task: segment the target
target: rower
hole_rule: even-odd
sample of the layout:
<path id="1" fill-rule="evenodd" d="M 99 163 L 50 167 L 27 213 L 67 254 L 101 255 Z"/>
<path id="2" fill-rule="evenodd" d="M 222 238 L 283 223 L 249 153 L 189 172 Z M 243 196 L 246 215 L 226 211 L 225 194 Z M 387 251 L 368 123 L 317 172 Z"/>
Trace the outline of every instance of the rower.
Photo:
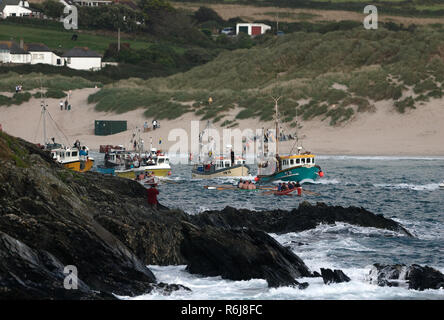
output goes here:
<path id="1" fill-rule="evenodd" d="M 243 184 L 243 180 L 241 178 L 237 186 L 238 188 L 242 188 Z"/>
<path id="2" fill-rule="evenodd" d="M 282 185 L 280 182 L 278 185 L 277 191 L 282 191 Z"/>
<path id="3" fill-rule="evenodd" d="M 301 196 L 302 194 L 302 188 L 298 180 L 295 185 L 295 187 L 297 190 L 298 196 Z"/>

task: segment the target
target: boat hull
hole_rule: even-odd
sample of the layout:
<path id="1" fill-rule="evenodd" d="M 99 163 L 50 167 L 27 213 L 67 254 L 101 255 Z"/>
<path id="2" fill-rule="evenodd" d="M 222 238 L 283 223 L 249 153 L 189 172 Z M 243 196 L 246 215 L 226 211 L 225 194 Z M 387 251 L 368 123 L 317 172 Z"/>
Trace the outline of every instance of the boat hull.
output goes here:
<path id="1" fill-rule="evenodd" d="M 133 169 L 125 170 L 121 171 L 115 170 L 115 175 L 121 177 L 129 179 L 135 179 L 136 177 L 136 171 L 138 174 L 146 172 L 151 172 L 156 176 L 160 177 L 158 176 L 164 177 L 170 175 L 171 169 L 169 168 L 154 169 L 150 168 L 151 169 Z"/>
<path id="2" fill-rule="evenodd" d="M 79 172 L 83 172 L 90 171 L 92 168 L 94 164 L 94 160 L 89 159 L 85 161 L 75 161 L 67 163 L 63 163 L 63 165 L 65 168 Z"/>
<path id="3" fill-rule="evenodd" d="M 264 176 L 259 175 L 258 177 L 260 183 L 264 183 L 273 181 L 277 180 L 297 182 L 302 182 L 307 180 L 311 180 L 315 181 L 319 176 L 320 168 L 316 166 L 309 166 L 311 167 L 304 166 L 299 167 L 295 167 L 279 171 L 271 175 L 262 175 Z"/>
<path id="4" fill-rule="evenodd" d="M 250 170 L 248 166 L 244 165 L 237 165 L 237 166 L 226 168 L 221 169 L 213 172 L 203 172 L 192 169 L 192 178 L 197 178 L 208 179 L 222 177 L 238 177 L 249 176 L 250 174 Z"/>

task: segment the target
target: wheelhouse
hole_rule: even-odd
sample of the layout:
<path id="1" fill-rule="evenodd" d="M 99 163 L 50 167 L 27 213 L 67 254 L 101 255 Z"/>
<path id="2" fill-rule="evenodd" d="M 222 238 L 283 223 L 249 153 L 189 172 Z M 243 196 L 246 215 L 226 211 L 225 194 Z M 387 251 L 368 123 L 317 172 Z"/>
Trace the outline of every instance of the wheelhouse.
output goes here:
<path id="1" fill-rule="evenodd" d="M 280 165 L 282 169 L 282 170 L 294 167 L 300 167 L 305 166 L 310 167 L 315 165 L 315 156 L 310 154 L 311 155 L 299 155 L 285 156 L 280 158 Z"/>

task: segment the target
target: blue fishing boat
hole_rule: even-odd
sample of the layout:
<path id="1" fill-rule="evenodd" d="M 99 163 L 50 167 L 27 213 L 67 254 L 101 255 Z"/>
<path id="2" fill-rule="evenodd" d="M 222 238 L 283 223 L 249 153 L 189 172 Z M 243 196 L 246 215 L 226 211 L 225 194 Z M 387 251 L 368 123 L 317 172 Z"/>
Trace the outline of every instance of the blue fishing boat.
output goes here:
<path id="1" fill-rule="evenodd" d="M 315 159 L 315 155 L 308 151 L 302 152 L 303 148 L 300 146 L 296 147 L 297 153 L 281 156 L 279 154 L 279 136 L 278 105 L 277 103 L 280 98 L 275 99 L 275 114 L 276 152 L 271 158 L 259 162 L 258 167 L 258 171 L 259 173 L 255 179 L 259 183 L 265 183 L 277 180 L 288 181 L 292 181 L 302 183 L 309 181 L 314 181 L 320 177 L 324 177 L 324 173 L 319 165 L 316 164 Z M 298 143 L 297 132 L 296 134 L 296 144 Z M 272 170 L 272 173 L 262 173 Z"/>
<path id="2" fill-rule="evenodd" d="M 101 174 L 110 175 L 115 175 L 115 168 L 110 168 L 103 166 L 97 166 L 95 169 L 95 171 L 101 173 Z"/>

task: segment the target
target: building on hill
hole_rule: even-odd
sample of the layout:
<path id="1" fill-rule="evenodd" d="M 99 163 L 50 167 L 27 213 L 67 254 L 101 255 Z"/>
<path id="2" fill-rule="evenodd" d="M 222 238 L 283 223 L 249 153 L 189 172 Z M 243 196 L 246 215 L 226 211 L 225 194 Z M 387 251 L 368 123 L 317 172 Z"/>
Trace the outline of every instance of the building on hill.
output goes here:
<path id="1" fill-rule="evenodd" d="M 44 64 L 48 64 L 56 66 L 64 66 L 64 59 L 53 52 L 45 45 L 41 43 L 28 43 L 24 45 L 24 49 L 31 54 L 31 64 L 36 64 L 40 63 Z"/>
<path id="2" fill-rule="evenodd" d="M 271 26 L 261 23 L 237 23 L 236 26 L 236 36 L 240 33 L 245 33 L 251 36 L 255 36 L 260 35 L 265 33 L 266 31 L 271 30 Z"/>
<path id="3" fill-rule="evenodd" d="M 24 49 L 24 45 L 22 39 L 19 44 L 13 41 L 0 41 L 0 63 L 22 63 L 26 64 L 31 63 L 31 54 Z"/>
<path id="4" fill-rule="evenodd" d="M 28 1 L 24 0 L 1 0 L 0 3 L 0 17 L 2 18 L 13 17 L 22 17 L 31 16 L 33 12 L 29 7 L 29 5 Z"/>
<path id="5" fill-rule="evenodd" d="M 98 6 L 109 5 L 113 3 L 113 1 L 111 0 L 74 0 L 72 1 L 75 5 L 82 6 L 96 7 Z"/>
<path id="6" fill-rule="evenodd" d="M 102 60 L 102 56 L 94 51 L 86 47 L 75 47 L 61 56 L 65 59 L 65 65 L 70 68 L 80 70 L 89 70 L 93 71 L 100 70 L 102 65 L 101 60 Z"/>

